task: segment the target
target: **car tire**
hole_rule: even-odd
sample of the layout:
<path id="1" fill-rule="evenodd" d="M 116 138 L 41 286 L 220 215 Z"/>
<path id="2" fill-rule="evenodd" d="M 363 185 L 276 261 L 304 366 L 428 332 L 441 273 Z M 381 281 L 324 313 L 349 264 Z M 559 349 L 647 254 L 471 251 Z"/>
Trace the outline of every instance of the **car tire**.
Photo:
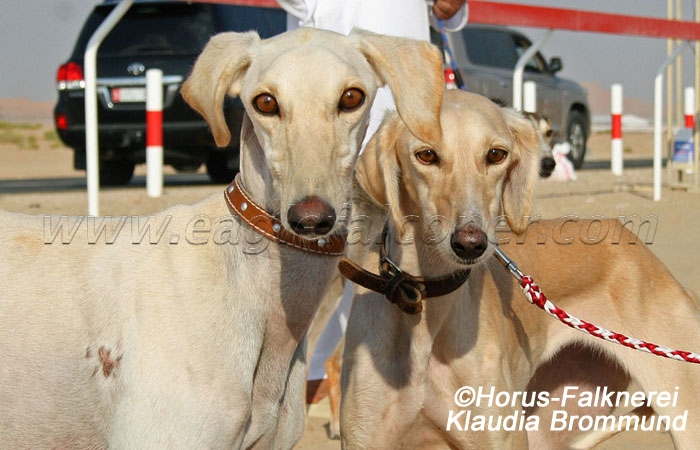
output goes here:
<path id="1" fill-rule="evenodd" d="M 99 170 L 100 174 L 100 186 L 123 186 L 129 183 L 133 176 L 135 167 L 135 163 L 128 161 L 100 161 L 100 166 Z"/>
<path id="2" fill-rule="evenodd" d="M 230 149 L 225 151 L 218 150 L 211 153 L 206 163 L 207 172 L 212 182 L 219 184 L 226 184 L 230 183 L 238 172 L 239 162 L 239 156 L 238 151 L 234 151 Z"/>
<path id="3" fill-rule="evenodd" d="M 580 169 L 583 165 L 586 149 L 586 145 L 587 137 L 586 132 L 587 124 L 585 115 L 581 112 L 575 110 L 570 112 L 567 128 L 567 132 L 566 137 L 567 141 L 570 145 L 571 149 L 567 156 L 572 162 L 575 169 Z"/>

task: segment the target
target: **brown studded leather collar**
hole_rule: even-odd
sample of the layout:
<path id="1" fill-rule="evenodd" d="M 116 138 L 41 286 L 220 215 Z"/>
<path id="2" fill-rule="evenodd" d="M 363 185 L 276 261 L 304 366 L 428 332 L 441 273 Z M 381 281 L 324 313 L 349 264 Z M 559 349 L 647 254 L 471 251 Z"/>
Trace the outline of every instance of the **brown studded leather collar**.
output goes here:
<path id="1" fill-rule="evenodd" d="M 466 282 L 470 273 L 469 269 L 453 273 L 442 277 L 427 279 L 410 275 L 402 271 L 387 257 L 385 243 L 388 232 L 388 223 L 384 230 L 380 250 L 379 275 L 368 271 L 346 258 L 342 258 L 338 266 L 340 273 L 355 283 L 385 296 L 390 302 L 395 304 L 404 312 L 408 314 L 418 314 L 423 310 L 422 299 L 442 296 L 454 291 Z"/>
<path id="2" fill-rule="evenodd" d="M 327 256 L 340 256 L 344 253 L 345 241 L 345 235 L 340 233 L 334 234 L 326 238 L 306 239 L 296 235 L 285 229 L 279 219 L 271 215 L 253 201 L 243 189 L 239 179 L 241 175 L 237 175 L 233 181 L 224 191 L 224 196 L 230 210 L 237 215 L 249 226 L 271 241 L 277 243 L 286 245 L 301 251 Z"/>

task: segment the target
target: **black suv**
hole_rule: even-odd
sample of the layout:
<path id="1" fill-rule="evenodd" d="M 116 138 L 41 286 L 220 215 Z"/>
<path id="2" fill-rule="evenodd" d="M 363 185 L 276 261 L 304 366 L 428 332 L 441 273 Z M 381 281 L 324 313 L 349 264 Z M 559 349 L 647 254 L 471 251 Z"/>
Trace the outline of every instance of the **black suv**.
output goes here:
<path id="1" fill-rule="evenodd" d="M 206 123 L 181 97 L 180 88 L 195 60 L 211 36 L 219 32 L 256 30 L 263 39 L 286 30 L 286 15 L 281 9 L 273 8 L 174 1 L 136 1 L 127 13 L 101 44 L 97 58 L 97 80 L 99 131 L 100 179 L 102 185 L 120 185 L 130 182 L 136 164 L 145 162 L 145 70 L 156 68 L 163 70 L 163 131 L 165 163 L 180 171 L 193 171 L 205 163 L 212 182 L 229 183 L 238 169 L 239 138 L 243 112 L 241 101 L 230 99 L 223 105 L 233 138 L 228 148 L 217 149 Z M 69 60 L 59 68 L 57 75 L 58 101 L 54 111 L 55 126 L 63 142 L 74 149 L 74 168 L 86 169 L 83 61 L 86 45 L 92 34 L 118 2 L 109 0 L 95 7 L 85 23 Z"/>

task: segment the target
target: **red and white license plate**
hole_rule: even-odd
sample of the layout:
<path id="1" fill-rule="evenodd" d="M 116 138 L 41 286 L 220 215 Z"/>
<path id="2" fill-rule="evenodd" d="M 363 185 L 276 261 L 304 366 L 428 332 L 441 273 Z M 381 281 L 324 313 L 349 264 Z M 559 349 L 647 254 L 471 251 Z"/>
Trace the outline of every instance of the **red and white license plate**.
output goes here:
<path id="1" fill-rule="evenodd" d="M 127 103 L 146 102 L 146 92 L 145 88 L 137 87 L 117 87 L 111 89 L 111 99 L 113 103 Z"/>

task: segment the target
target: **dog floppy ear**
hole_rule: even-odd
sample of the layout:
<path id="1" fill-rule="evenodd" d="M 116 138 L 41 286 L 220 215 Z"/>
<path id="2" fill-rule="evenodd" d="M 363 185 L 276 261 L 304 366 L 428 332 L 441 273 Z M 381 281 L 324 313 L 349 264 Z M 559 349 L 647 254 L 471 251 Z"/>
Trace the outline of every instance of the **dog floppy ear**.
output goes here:
<path id="1" fill-rule="evenodd" d="M 444 88 L 444 79 L 442 69 L 442 58 L 437 48 L 427 42 L 418 40 L 386 36 L 355 28 L 350 35 L 350 39 L 355 39 L 357 47 L 373 68 L 378 78 L 380 86 L 389 85 L 397 107 L 397 111 L 411 132 L 419 139 L 433 146 L 439 145 L 441 138 L 441 131 L 439 116 Z"/>
<path id="2" fill-rule="evenodd" d="M 390 112 L 385 117 L 378 130 L 367 143 L 363 152 L 356 165 L 355 178 L 358 186 L 365 195 L 359 193 L 359 197 L 368 197 L 375 203 L 383 208 L 390 208 L 392 215 L 399 215 L 401 209 L 399 205 L 399 190 L 400 168 L 398 160 L 397 148 L 398 138 L 405 125 L 396 113 Z M 394 216 L 394 223 L 398 223 L 396 216 Z"/>
<path id="3" fill-rule="evenodd" d="M 503 194 L 503 208 L 510 228 L 518 234 L 524 232 L 527 226 L 528 220 L 525 216 L 529 216 L 531 209 L 531 200 L 538 173 L 538 153 L 540 144 L 535 126 L 531 122 L 516 111 L 508 108 L 502 108 L 504 115 L 514 139 L 513 161 L 508 169 L 508 173 L 504 183 Z"/>
<path id="4" fill-rule="evenodd" d="M 187 103 L 202 115 L 209 124 L 216 144 L 221 147 L 228 145 L 231 139 L 231 134 L 226 122 L 223 111 L 223 103 L 226 95 L 235 96 L 240 95 L 241 85 L 241 80 L 251 62 L 250 47 L 260 42 L 258 34 L 254 32 L 239 33 L 233 32 L 227 32 L 213 36 L 197 59 L 190 75 L 183 85 L 182 94 Z"/>

